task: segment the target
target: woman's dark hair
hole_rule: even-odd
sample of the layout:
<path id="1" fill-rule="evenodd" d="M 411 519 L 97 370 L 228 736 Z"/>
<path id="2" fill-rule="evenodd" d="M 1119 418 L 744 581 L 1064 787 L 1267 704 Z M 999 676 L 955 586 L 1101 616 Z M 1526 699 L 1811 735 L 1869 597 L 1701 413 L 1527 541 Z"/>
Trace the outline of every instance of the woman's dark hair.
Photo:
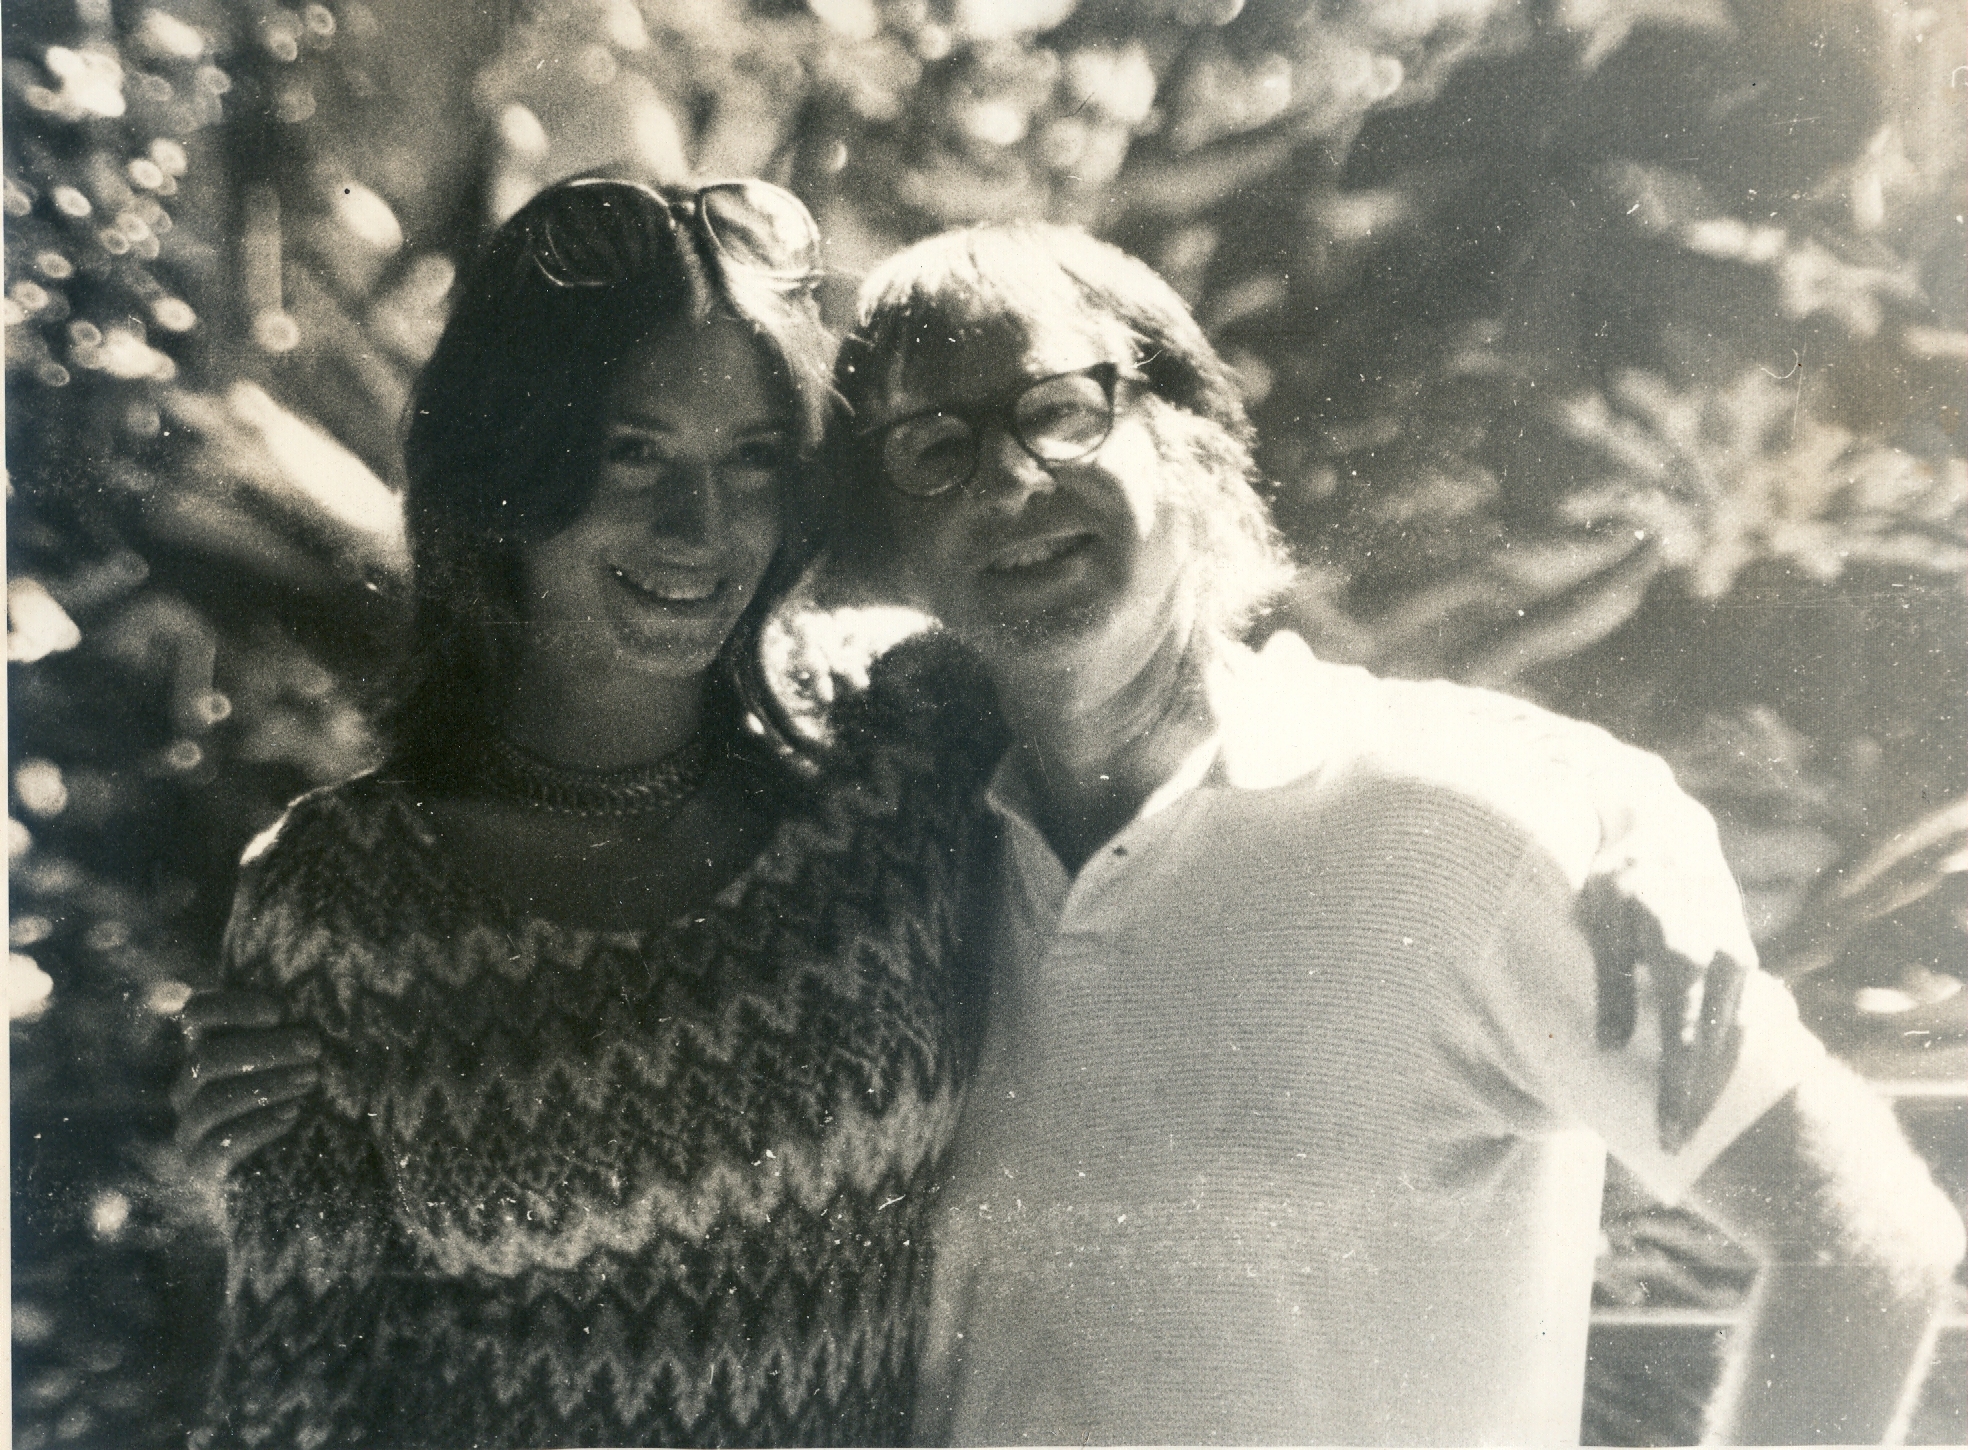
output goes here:
<path id="1" fill-rule="evenodd" d="M 539 239 L 547 235 L 555 257 L 619 254 L 624 212 L 567 204 L 571 193 L 597 184 L 585 177 L 546 188 L 496 231 L 460 278 L 449 320 L 415 387 L 405 440 L 406 518 L 414 590 L 405 658 L 381 721 L 395 761 L 427 777 L 445 775 L 496 730 L 517 659 L 523 615 L 519 584 L 521 552 L 571 524 L 591 498 L 600 462 L 603 417 L 616 367 L 637 345 L 660 333 L 730 318 L 752 329 L 795 416 L 803 470 L 817 450 L 831 396 L 828 375 L 832 348 L 809 288 L 727 263 L 706 230 L 688 223 L 695 193 L 687 188 L 633 188 L 648 209 L 650 237 L 637 239 L 635 264 L 619 279 L 592 286 L 551 281 Z M 789 485 L 781 551 L 726 647 L 724 666 L 738 665 L 755 647 L 758 624 L 811 554 L 810 503 Z M 736 717 L 729 667 L 712 672 L 727 698 L 714 702 Z M 662 227 L 665 203 L 677 222 Z"/>

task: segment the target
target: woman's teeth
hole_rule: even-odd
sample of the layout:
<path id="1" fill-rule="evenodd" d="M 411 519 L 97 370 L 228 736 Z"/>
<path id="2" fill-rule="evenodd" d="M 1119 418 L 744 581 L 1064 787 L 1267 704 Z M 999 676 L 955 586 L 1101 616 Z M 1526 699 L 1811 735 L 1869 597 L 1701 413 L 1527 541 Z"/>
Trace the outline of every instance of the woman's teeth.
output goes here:
<path id="1" fill-rule="evenodd" d="M 637 578 L 619 567 L 611 567 L 611 572 L 617 581 L 636 594 L 655 601 L 668 604 L 700 604 L 708 601 L 717 594 L 721 584 L 715 579 L 692 578 L 659 573 Z"/>

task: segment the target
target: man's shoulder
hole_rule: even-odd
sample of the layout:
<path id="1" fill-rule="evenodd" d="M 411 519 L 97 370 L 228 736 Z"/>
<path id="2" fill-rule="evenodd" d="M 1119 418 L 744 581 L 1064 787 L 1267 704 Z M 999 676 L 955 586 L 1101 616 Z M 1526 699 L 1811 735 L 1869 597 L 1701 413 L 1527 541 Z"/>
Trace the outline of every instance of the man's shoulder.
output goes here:
<path id="1" fill-rule="evenodd" d="M 1276 780 L 1303 773 L 1315 786 L 1363 769 L 1437 784 L 1473 798 L 1529 834 L 1574 892 L 1594 878 L 1606 881 L 1617 898 L 1645 910 L 1669 951 L 1704 965 L 1723 952 L 1740 964 L 1756 961 L 1738 894 L 1708 809 L 1683 790 L 1662 758 L 1592 725 L 1498 692 L 1440 681 L 1419 682 L 1376 677 L 1365 670 L 1319 662 L 1297 637 L 1285 636 L 1240 662 L 1251 682 L 1246 699 L 1251 717 L 1269 722 L 1252 733 L 1271 744 L 1251 757 Z M 1297 719 L 1312 719 L 1315 733 L 1297 737 Z"/>
<path id="2" fill-rule="evenodd" d="M 1616 774 L 1629 794 L 1674 785 L 1658 759 L 1617 741 L 1601 729 L 1495 692 L 1445 681 L 1414 681 L 1380 677 L 1363 668 L 1319 661 L 1296 635 L 1279 634 L 1260 652 L 1235 655 L 1223 675 L 1218 697 L 1225 726 L 1224 770 L 1232 783 L 1249 789 L 1281 790 L 1308 803 L 1341 791 L 1355 810 L 1365 802 L 1401 803 L 1410 814 L 1437 811 L 1469 820 L 1487 815 L 1498 828 L 1528 836 L 1559 861 L 1565 875 L 1579 880 L 1606 835 L 1597 786 Z"/>
<path id="3" fill-rule="evenodd" d="M 1598 726 L 1494 690 L 1445 680 L 1416 680 L 1378 675 L 1366 668 L 1318 659 L 1298 635 L 1279 631 L 1258 652 L 1242 648 L 1226 653 L 1214 690 L 1238 751 L 1249 758 L 1252 774 L 1268 766 L 1288 776 L 1369 756 L 1387 770 L 1406 767 L 1423 774 L 1442 765 L 1445 756 L 1466 757 L 1478 746 L 1491 752 L 1504 747 L 1513 759 L 1565 763 L 1587 756 L 1656 761 L 1656 757 L 1620 741 Z"/>

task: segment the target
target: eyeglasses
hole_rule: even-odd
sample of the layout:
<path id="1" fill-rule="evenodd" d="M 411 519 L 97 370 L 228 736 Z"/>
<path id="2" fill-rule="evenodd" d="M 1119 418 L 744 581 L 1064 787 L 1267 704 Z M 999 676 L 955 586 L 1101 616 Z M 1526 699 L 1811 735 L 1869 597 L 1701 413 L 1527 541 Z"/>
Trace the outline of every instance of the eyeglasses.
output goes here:
<path id="1" fill-rule="evenodd" d="M 884 476 L 895 490 L 911 498 L 935 498 L 967 483 L 977 470 L 982 435 L 989 425 L 1000 425 L 1030 456 L 1042 464 L 1070 462 L 1089 456 L 1104 444 L 1114 425 L 1116 388 L 1124 375 L 1118 363 L 1104 362 L 1091 367 L 1032 380 L 969 408 L 938 408 L 865 430 L 863 438 L 881 437 L 880 456 Z"/>
<path id="2" fill-rule="evenodd" d="M 820 234 L 812 215 L 796 196 L 770 183 L 752 179 L 713 182 L 674 202 L 644 183 L 589 176 L 564 183 L 528 204 L 517 219 L 523 230 L 524 254 L 543 279 L 556 288 L 598 288 L 619 284 L 667 259 L 663 248 L 681 246 L 683 228 L 693 225 L 724 264 L 784 286 L 811 287 L 821 275 Z"/>

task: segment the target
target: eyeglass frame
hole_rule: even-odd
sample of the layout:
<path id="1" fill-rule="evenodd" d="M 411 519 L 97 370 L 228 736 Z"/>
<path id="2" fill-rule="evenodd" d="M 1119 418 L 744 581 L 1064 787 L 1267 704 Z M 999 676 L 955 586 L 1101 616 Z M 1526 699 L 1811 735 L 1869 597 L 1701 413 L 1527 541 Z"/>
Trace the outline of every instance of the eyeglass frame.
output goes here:
<path id="1" fill-rule="evenodd" d="M 798 196 L 784 188 L 758 178 L 717 179 L 692 188 L 688 196 L 674 201 L 658 188 L 637 180 L 606 176 L 582 176 L 557 184 L 562 196 L 618 190 L 653 205 L 666 221 L 669 241 L 681 246 L 685 224 L 692 225 L 720 264 L 778 284 L 810 290 L 822 279 L 820 232 L 810 210 Z M 789 202 L 805 220 L 808 238 L 805 249 L 813 264 L 800 267 L 761 267 L 735 254 L 723 241 L 701 201 L 710 192 L 743 193 L 756 187 Z M 564 275 L 579 270 L 559 254 L 548 216 L 528 220 L 523 240 L 525 258 L 540 279 L 557 290 L 584 290 L 615 286 L 631 279 L 639 269 L 631 267 L 606 277 Z M 688 223 L 678 217 L 679 209 L 687 213 Z"/>
<path id="2" fill-rule="evenodd" d="M 856 430 L 854 438 L 875 454 L 882 477 L 892 490 L 904 497 L 921 500 L 946 497 L 967 487 L 975 476 L 983 455 L 982 443 L 987 425 L 995 424 L 1042 467 L 1077 462 L 1093 455 L 1109 440 L 1119 416 L 1119 393 L 1121 383 L 1146 384 L 1146 379 L 1123 364 L 1109 360 L 1028 379 L 969 406 L 935 406 Z M 1091 375 L 1100 383 L 1108 419 L 1098 438 L 1078 453 L 1049 458 L 1039 453 L 1025 438 L 1016 421 L 1017 404 L 1033 390 L 1060 379 Z M 884 457 L 887 439 L 897 427 L 932 416 L 950 417 L 965 424 L 970 430 L 971 459 L 963 475 L 932 490 L 905 489 L 894 477 Z"/>

